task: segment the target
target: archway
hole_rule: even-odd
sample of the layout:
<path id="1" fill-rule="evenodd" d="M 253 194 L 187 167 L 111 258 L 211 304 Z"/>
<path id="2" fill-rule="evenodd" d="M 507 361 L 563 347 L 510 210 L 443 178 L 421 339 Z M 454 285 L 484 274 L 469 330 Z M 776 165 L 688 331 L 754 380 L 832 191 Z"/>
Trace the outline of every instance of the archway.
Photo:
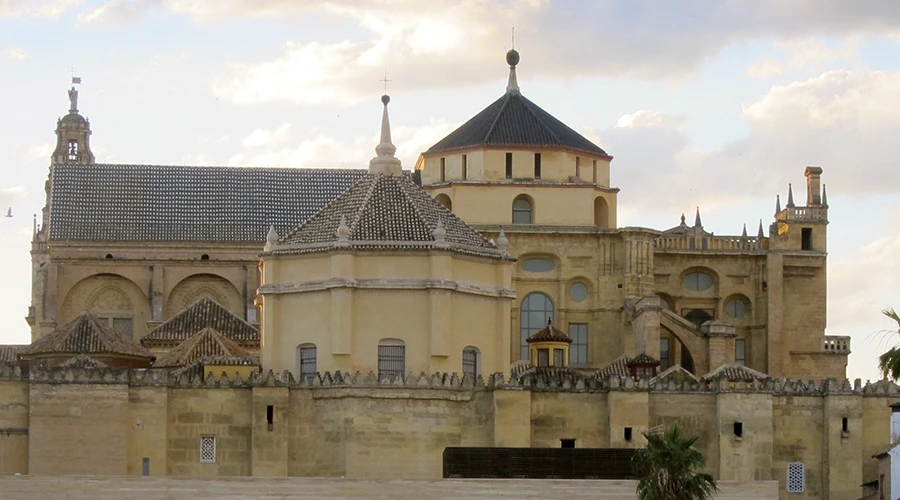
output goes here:
<path id="1" fill-rule="evenodd" d="M 112 328 L 135 339 L 139 339 L 146 332 L 146 322 L 149 317 L 149 304 L 145 295 L 135 283 L 123 276 L 112 274 L 99 274 L 82 279 L 71 288 L 65 296 L 58 320 L 59 326 L 67 323 L 83 312 L 88 311 L 107 323 Z"/>
<path id="2" fill-rule="evenodd" d="M 597 196 L 594 201 L 594 226 L 602 228 L 609 228 L 609 207 L 605 198 Z"/>
<path id="3" fill-rule="evenodd" d="M 234 285 L 223 277 L 211 274 L 197 274 L 185 278 L 174 287 L 167 298 L 165 309 L 165 318 L 169 319 L 201 299 L 208 298 L 218 303 L 240 318 L 245 318 L 245 313 L 242 296 Z"/>
<path id="4" fill-rule="evenodd" d="M 434 200 L 452 212 L 452 200 L 447 194 L 441 193 L 436 196 Z"/>

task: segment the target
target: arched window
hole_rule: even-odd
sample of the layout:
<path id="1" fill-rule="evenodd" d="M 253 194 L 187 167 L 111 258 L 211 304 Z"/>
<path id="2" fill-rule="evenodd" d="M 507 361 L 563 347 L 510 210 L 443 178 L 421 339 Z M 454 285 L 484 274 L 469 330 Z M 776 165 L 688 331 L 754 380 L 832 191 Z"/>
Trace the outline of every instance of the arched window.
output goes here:
<path id="1" fill-rule="evenodd" d="M 704 291 L 712 287 L 714 283 L 712 276 L 703 272 L 693 272 L 686 275 L 684 279 L 684 286 L 691 291 Z"/>
<path id="2" fill-rule="evenodd" d="M 308 379 L 316 375 L 317 371 L 317 348 L 315 344 L 309 343 L 299 344 L 296 350 L 297 373 L 299 377 Z"/>
<path id="3" fill-rule="evenodd" d="M 602 197 L 597 197 L 594 201 L 594 223 L 596 227 L 608 228 L 610 224 L 609 217 L 609 207 L 607 201 Z"/>
<path id="4" fill-rule="evenodd" d="M 514 200 L 512 208 L 512 224 L 533 224 L 533 206 L 529 197 L 523 195 Z"/>
<path id="5" fill-rule="evenodd" d="M 744 296 L 736 295 L 725 301 L 725 314 L 729 317 L 735 320 L 743 319 L 749 313 L 749 302 Z"/>
<path id="6" fill-rule="evenodd" d="M 481 358 L 479 349 L 473 346 L 468 346 L 463 349 L 462 356 L 462 372 L 465 377 L 473 379 L 480 375 L 481 369 Z"/>
<path id="7" fill-rule="evenodd" d="M 378 372 L 379 380 L 385 380 L 404 376 L 406 370 L 405 361 L 405 344 L 403 340 L 387 338 L 379 341 L 378 346 Z"/>
<path id="8" fill-rule="evenodd" d="M 435 196 L 435 201 L 436 201 L 449 210 L 452 211 L 452 199 L 446 194 L 442 193 Z"/>
<path id="9" fill-rule="evenodd" d="M 549 296 L 543 293 L 535 292 L 526 296 L 521 303 L 520 316 L 520 360 L 527 360 L 529 357 L 529 349 L 526 339 L 546 326 L 549 318 L 552 318 L 554 310 L 553 303 Z"/>

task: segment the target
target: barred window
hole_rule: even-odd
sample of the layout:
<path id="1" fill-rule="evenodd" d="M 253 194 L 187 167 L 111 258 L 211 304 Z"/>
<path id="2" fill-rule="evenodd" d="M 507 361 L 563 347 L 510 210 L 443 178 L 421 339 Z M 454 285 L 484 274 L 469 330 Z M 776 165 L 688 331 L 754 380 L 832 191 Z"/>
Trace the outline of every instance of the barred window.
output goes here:
<path id="1" fill-rule="evenodd" d="M 480 374 L 480 353 L 478 349 L 469 345 L 462 351 L 462 370 L 464 377 L 475 378 Z"/>
<path id="2" fill-rule="evenodd" d="M 585 323 L 569 323 L 568 328 L 568 334 L 572 341 L 569 350 L 569 364 L 574 366 L 587 364 L 587 354 L 588 344 L 587 333 L 588 325 Z"/>
<path id="3" fill-rule="evenodd" d="M 380 380 L 399 377 L 403 377 L 406 371 L 405 362 L 405 344 L 402 340 L 394 339 L 383 339 L 379 341 L 378 350 L 378 374 Z"/>
<path id="4" fill-rule="evenodd" d="M 216 460 L 216 436 L 201 436 L 200 441 L 200 463 L 214 463 Z"/>
<path id="5" fill-rule="evenodd" d="M 789 462 L 787 468 L 787 493 L 803 493 L 805 490 L 805 467 L 803 462 Z"/>
<path id="6" fill-rule="evenodd" d="M 298 346 L 297 349 L 297 362 L 298 364 L 297 371 L 300 377 L 309 377 L 314 376 L 317 372 L 317 349 L 316 344 L 306 343 Z"/>

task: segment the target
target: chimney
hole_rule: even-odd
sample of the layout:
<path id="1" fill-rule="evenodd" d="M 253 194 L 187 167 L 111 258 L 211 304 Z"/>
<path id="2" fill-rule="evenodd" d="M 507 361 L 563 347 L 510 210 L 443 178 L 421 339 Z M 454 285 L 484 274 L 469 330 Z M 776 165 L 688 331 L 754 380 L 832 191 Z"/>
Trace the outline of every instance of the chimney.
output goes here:
<path id="1" fill-rule="evenodd" d="M 818 206 L 822 205 L 821 190 L 821 180 L 822 168 L 809 166 L 805 170 L 805 175 L 807 179 L 807 206 Z"/>

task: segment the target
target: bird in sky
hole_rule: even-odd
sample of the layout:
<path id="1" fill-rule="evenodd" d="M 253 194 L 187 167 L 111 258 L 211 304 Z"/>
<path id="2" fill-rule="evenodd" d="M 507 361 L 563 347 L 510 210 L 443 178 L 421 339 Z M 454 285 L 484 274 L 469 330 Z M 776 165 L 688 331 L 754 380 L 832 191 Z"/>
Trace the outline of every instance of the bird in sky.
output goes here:
<path id="1" fill-rule="evenodd" d="M 12 218 L 13 216 L 13 212 L 11 207 L 9 207 L 7 212 L 5 215 L 6 218 Z"/>

